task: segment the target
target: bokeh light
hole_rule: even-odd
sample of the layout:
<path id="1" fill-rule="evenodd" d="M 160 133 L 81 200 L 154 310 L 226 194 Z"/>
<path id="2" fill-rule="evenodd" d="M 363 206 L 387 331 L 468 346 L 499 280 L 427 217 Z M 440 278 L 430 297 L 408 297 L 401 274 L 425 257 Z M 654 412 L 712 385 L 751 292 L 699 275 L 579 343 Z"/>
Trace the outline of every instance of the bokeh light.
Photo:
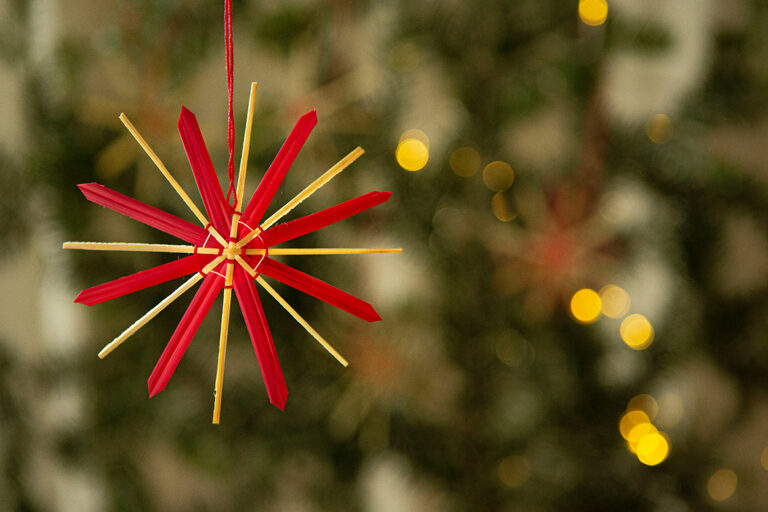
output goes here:
<path id="1" fill-rule="evenodd" d="M 582 323 L 590 323 L 595 321 L 600 315 L 602 307 L 602 302 L 598 293 L 593 290 L 584 288 L 578 291 L 573 296 L 570 303 L 571 313 L 576 320 Z"/>
<path id="2" fill-rule="evenodd" d="M 658 465 L 668 457 L 670 450 L 670 444 L 669 439 L 665 433 L 659 431 L 657 427 L 651 423 L 652 418 L 656 416 L 658 409 L 656 402 L 650 395 L 640 394 L 630 400 L 626 411 L 619 422 L 619 429 L 622 436 L 627 442 L 626 446 L 630 452 L 634 453 L 640 462 L 649 466 Z"/>
<path id="3" fill-rule="evenodd" d="M 427 164 L 429 156 L 429 140 L 427 136 L 419 130 L 408 130 L 401 135 L 399 143 L 396 150 L 396 159 L 399 165 L 404 169 L 410 171 L 417 171 L 423 168 Z"/>
<path id="4" fill-rule="evenodd" d="M 639 394 L 631 399 L 628 404 L 627 409 L 629 411 L 643 411 L 651 421 L 655 419 L 658 413 L 659 407 L 657 402 L 650 394 Z"/>
<path id="5" fill-rule="evenodd" d="M 449 160 L 449 164 L 454 173 L 462 177 L 470 177 L 476 174 L 481 165 L 481 157 L 477 150 L 471 147 L 466 146 L 458 148 L 451 153 Z"/>
<path id="6" fill-rule="evenodd" d="M 517 215 L 510 198 L 503 192 L 497 192 L 493 197 L 491 203 L 493 214 L 499 220 L 503 222 L 508 222 L 515 219 Z"/>
<path id="7" fill-rule="evenodd" d="M 646 125 L 646 133 L 649 139 L 655 143 L 660 144 L 666 143 L 671 138 L 672 128 L 672 124 L 670 118 L 664 114 L 656 114 L 650 117 Z"/>
<path id="8" fill-rule="evenodd" d="M 609 318 L 620 318 L 628 313 L 630 305 L 630 298 L 627 292 L 619 286 L 610 284 L 603 287 L 599 292 L 603 304 L 602 309 L 602 313 Z"/>
<path id="9" fill-rule="evenodd" d="M 669 443 L 662 433 L 652 433 L 642 437 L 637 446 L 636 450 L 638 459 L 644 464 L 651 466 L 658 465 L 666 459 L 669 453 Z"/>
<path id="10" fill-rule="evenodd" d="M 509 188 L 514 183 L 514 172 L 510 165 L 502 161 L 494 161 L 485 166 L 483 173 L 483 181 L 490 190 L 497 192 L 503 191 Z"/>
<path id="11" fill-rule="evenodd" d="M 500 461 L 497 468 L 497 474 L 501 483 L 508 487 L 519 487 L 525 483 L 529 478 L 530 474 L 530 465 L 527 459 L 522 456 L 509 456 Z"/>
<path id="12" fill-rule="evenodd" d="M 645 316 L 638 314 L 632 314 L 625 318 L 620 325 L 620 335 L 623 341 L 631 348 L 637 350 L 642 350 L 648 347 L 653 341 L 654 332 L 652 326 Z"/>
<path id="13" fill-rule="evenodd" d="M 721 469 L 714 472 L 710 477 L 707 483 L 707 491 L 711 498 L 717 501 L 724 501 L 731 497 L 737 488 L 738 478 L 735 472 L 729 469 Z"/>
<path id="14" fill-rule="evenodd" d="M 631 429 L 627 437 L 628 447 L 632 453 L 637 453 L 637 449 L 640 442 L 645 436 L 658 433 L 657 427 L 650 423 L 640 423 Z"/>
<path id="15" fill-rule="evenodd" d="M 633 428 L 641 424 L 650 423 L 650 419 L 645 412 L 638 410 L 632 410 L 625 413 L 622 417 L 619 423 L 619 429 L 622 436 L 625 440 L 629 440 L 629 435 Z"/>
<path id="16" fill-rule="evenodd" d="M 586 24 L 590 26 L 598 26 L 602 24 L 606 21 L 608 12 L 608 5 L 606 0 L 580 0 L 578 10 L 580 19 Z"/>

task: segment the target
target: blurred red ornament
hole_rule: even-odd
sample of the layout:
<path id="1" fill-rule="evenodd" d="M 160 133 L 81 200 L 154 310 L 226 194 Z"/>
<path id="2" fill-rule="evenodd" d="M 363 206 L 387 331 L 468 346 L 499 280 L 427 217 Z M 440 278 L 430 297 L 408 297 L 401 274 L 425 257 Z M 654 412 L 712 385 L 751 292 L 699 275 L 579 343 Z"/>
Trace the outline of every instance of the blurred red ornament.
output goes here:
<path id="1" fill-rule="evenodd" d="M 526 312 L 535 317 L 549 317 L 558 305 L 567 304 L 573 292 L 588 283 L 601 282 L 610 271 L 611 265 L 620 259 L 624 251 L 623 243 L 613 229 L 599 217 L 593 196 L 578 187 L 561 186 L 538 197 L 535 193 L 522 198 L 522 203 L 535 203 L 536 207 L 521 213 L 525 228 L 511 227 L 516 232 L 509 243 L 503 244 L 495 277 L 495 282 L 500 291 L 510 294 L 526 292 L 525 302 Z"/>

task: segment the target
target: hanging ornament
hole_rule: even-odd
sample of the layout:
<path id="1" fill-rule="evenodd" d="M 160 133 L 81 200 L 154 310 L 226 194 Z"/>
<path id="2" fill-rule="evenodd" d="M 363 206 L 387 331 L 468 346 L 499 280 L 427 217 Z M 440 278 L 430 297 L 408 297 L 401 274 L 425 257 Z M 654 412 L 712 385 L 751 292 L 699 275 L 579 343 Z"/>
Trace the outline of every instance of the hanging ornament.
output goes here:
<path id="1" fill-rule="evenodd" d="M 150 398 L 165 388 L 196 332 L 218 296 L 223 290 L 223 303 L 216 378 L 213 423 L 219 423 L 230 311 L 233 288 L 246 324 L 271 403 L 281 409 L 286 406 L 287 388 L 255 283 L 265 290 L 336 359 L 346 367 L 348 363 L 263 277 L 268 276 L 369 322 L 382 320 L 371 305 L 329 284 L 275 260 L 272 256 L 392 253 L 401 253 L 402 249 L 334 248 L 280 248 L 280 244 L 323 228 L 387 201 L 392 193 L 374 191 L 307 216 L 279 224 L 282 218 L 362 155 L 364 150 L 356 148 L 264 221 L 264 215 L 293 162 L 317 121 L 315 111 L 308 112 L 299 119 L 262 179 L 247 205 L 243 200 L 257 83 L 251 85 L 239 174 L 235 185 L 233 100 L 233 56 L 230 0 L 225 0 L 225 34 L 228 104 L 228 167 L 229 187 L 225 198 L 194 114 L 183 106 L 177 126 L 207 213 L 207 218 L 182 188 L 123 112 L 119 118 L 201 224 L 196 225 L 96 183 L 80 184 L 79 188 L 88 200 L 184 240 L 188 245 L 92 242 L 65 242 L 64 249 L 180 253 L 188 256 L 84 290 L 76 297 L 75 302 L 93 305 L 191 274 L 185 282 L 102 349 L 98 357 L 105 357 L 179 297 L 198 283 L 202 282 L 148 379 Z"/>

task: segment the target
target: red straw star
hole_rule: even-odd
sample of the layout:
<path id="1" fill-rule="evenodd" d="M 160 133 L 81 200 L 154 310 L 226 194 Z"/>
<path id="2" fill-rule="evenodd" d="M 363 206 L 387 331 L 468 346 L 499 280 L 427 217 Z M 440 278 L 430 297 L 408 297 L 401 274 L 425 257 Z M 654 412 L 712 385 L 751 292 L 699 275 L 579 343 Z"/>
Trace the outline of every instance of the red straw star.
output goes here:
<path id="1" fill-rule="evenodd" d="M 194 115 L 182 106 L 179 130 L 208 218 L 200 211 L 124 114 L 119 115 L 121 120 L 203 226 L 199 226 L 95 183 L 78 185 L 87 199 L 186 241 L 192 245 L 82 242 L 65 242 L 63 248 L 70 249 L 189 253 L 186 257 L 84 290 L 76 297 L 75 302 L 94 305 L 190 274 L 195 274 L 101 350 L 98 357 L 103 358 L 195 284 L 202 282 L 148 380 L 150 398 L 164 389 L 217 296 L 224 289 L 224 299 L 219 348 L 213 423 L 219 422 L 232 290 L 234 288 L 252 342 L 271 403 L 281 409 L 285 407 L 287 389 L 254 280 L 279 302 L 314 338 L 344 366 L 348 364 L 264 279 L 263 274 L 370 322 L 381 319 L 370 304 L 331 285 L 272 259 L 276 255 L 395 253 L 403 249 L 308 249 L 279 249 L 279 244 L 318 230 L 384 202 L 392 195 L 387 192 L 372 192 L 312 214 L 278 225 L 279 220 L 358 158 L 364 151 L 359 147 L 351 152 L 267 219 L 261 220 L 287 172 L 317 121 L 315 112 L 311 111 L 300 118 L 265 174 L 245 209 L 241 211 L 250 141 L 256 86 L 254 81 L 251 91 L 234 209 L 226 201 Z"/>

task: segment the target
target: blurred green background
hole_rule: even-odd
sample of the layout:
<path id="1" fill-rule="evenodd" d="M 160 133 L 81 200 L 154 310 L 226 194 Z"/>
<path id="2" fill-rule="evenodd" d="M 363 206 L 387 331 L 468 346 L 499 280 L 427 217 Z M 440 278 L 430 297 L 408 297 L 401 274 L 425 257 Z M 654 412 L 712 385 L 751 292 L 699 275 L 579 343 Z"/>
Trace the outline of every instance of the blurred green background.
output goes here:
<path id="1" fill-rule="evenodd" d="M 366 155 L 295 211 L 301 216 L 374 189 L 394 192 L 390 202 L 301 240 L 297 247 L 404 247 L 404 255 L 289 257 L 283 261 L 370 301 L 385 320 L 370 325 L 280 284 L 275 287 L 351 362 L 347 370 L 338 365 L 267 294 L 261 294 L 290 392 L 285 413 L 270 405 L 238 308 L 232 315 L 221 426 L 210 425 L 221 301 L 216 302 L 165 392 L 148 401 L 146 379 L 192 296 L 184 296 L 103 361 L 95 357 L 100 348 L 176 287 L 173 282 L 90 308 L 72 302 L 79 290 L 171 260 L 172 255 L 62 251 L 63 240 L 175 242 L 172 238 L 86 201 L 75 185 L 92 180 L 190 220 L 194 218 L 117 120 L 126 113 L 183 185 L 200 204 L 175 124 L 182 103 L 196 113 L 222 183 L 226 182 L 226 89 L 221 1 L 205 0 L 0 0 L 0 231 L 5 243 L 0 259 L 0 510 L 43 511 L 466 511 L 762 511 L 768 507 L 768 4 L 758 0 L 575 0 L 345 2 L 234 0 L 235 114 L 239 155 L 249 83 L 259 81 L 247 197 L 300 114 L 316 107 L 320 120 L 270 208 L 276 209 L 358 144 Z"/>

